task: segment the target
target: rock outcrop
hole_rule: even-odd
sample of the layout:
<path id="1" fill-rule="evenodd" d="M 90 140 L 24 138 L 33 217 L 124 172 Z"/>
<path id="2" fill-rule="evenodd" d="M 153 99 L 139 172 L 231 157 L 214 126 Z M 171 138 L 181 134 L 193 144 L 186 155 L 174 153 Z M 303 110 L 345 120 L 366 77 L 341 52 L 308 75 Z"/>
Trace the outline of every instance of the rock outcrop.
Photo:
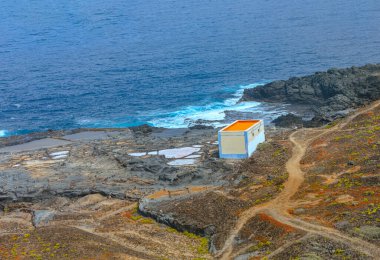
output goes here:
<path id="1" fill-rule="evenodd" d="M 276 126 L 281 127 L 286 127 L 297 126 L 301 126 L 303 125 L 303 121 L 302 118 L 291 113 L 288 113 L 290 114 L 280 116 L 271 122 L 274 123 Z"/>
<path id="2" fill-rule="evenodd" d="M 276 126 L 286 128 L 293 127 L 319 127 L 323 125 L 327 124 L 331 122 L 331 120 L 328 120 L 320 116 L 319 115 L 314 117 L 310 120 L 304 120 L 302 117 L 289 113 L 290 114 L 282 115 L 272 121 L 272 123 Z"/>
<path id="3" fill-rule="evenodd" d="M 370 65 L 359 67 L 354 67 L 343 69 L 330 69 L 326 72 L 318 72 L 313 75 L 301 77 L 294 77 L 287 80 L 283 80 L 275 81 L 265 85 L 250 89 L 245 90 L 241 101 L 258 101 L 280 103 L 286 103 L 310 106 L 317 114 L 321 114 L 327 116 L 332 116 L 342 114 L 342 112 L 365 104 L 380 98 L 380 64 Z"/>

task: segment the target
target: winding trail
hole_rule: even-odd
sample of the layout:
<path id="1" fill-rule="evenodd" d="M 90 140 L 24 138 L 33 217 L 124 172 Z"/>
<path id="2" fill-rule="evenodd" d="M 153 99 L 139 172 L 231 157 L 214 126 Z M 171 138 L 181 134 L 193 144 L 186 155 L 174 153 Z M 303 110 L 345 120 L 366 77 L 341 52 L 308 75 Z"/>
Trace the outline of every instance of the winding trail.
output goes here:
<path id="1" fill-rule="evenodd" d="M 297 229 L 305 231 L 309 234 L 315 234 L 337 241 L 344 243 L 357 250 L 375 258 L 380 255 L 380 250 L 377 246 L 363 240 L 346 235 L 334 229 L 315 224 L 309 223 L 290 215 L 288 211 L 294 205 L 294 201 L 291 200 L 292 196 L 298 191 L 304 180 L 304 173 L 301 169 L 301 160 L 304 156 L 309 145 L 316 139 L 328 134 L 342 129 L 358 116 L 372 110 L 380 105 L 380 100 L 373 103 L 365 109 L 360 109 L 346 118 L 338 124 L 328 129 L 302 129 L 292 133 L 288 138 L 293 144 L 292 155 L 286 164 L 286 168 L 289 175 L 288 180 L 285 182 L 283 191 L 274 199 L 263 204 L 254 206 L 248 209 L 241 214 L 234 227 L 227 238 L 223 247 L 216 256 L 222 259 L 229 260 L 236 256 L 233 253 L 235 239 L 247 222 L 259 212 L 264 212 L 281 223 L 291 226 Z M 274 251 L 269 257 L 280 252 L 292 244 L 290 242 Z M 310 137 L 307 136 L 314 132 L 318 133 Z"/>

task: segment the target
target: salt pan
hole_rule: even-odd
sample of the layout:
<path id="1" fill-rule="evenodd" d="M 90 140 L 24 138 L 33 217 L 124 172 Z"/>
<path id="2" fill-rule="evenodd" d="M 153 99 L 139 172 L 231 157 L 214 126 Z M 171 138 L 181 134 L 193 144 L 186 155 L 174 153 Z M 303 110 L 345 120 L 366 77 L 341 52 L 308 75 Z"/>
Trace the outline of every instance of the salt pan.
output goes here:
<path id="1" fill-rule="evenodd" d="M 166 159 L 167 158 L 182 158 L 190 155 L 196 152 L 200 151 L 200 148 L 188 147 L 181 147 L 183 148 L 178 148 L 162 150 L 158 151 L 159 156 L 160 155 L 164 155 Z"/>
<path id="2" fill-rule="evenodd" d="M 202 156 L 200 155 L 190 155 L 184 158 L 189 159 L 199 158 Z"/>
<path id="3" fill-rule="evenodd" d="M 69 151 L 58 151 L 60 152 L 56 152 L 50 153 L 51 158 L 52 157 L 66 155 L 66 157 L 69 153 Z"/>
<path id="4" fill-rule="evenodd" d="M 68 155 L 66 154 L 61 155 L 53 156 L 52 159 L 55 160 L 67 158 Z"/>
<path id="5" fill-rule="evenodd" d="M 196 161 L 195 159 L 177 159 L 179 160 L 174 160 L 168 163 L 168 165 L 174 166 L 178 166 L 193 165 L 197 162 Z"/>
<path id="6" fill-rule="evenodd" d="M 146 152 L 142 152 L 138 153 L 129 153 L 128 155 L 135 157 L 139 157 L 147 155 L 146 154 Z"/>

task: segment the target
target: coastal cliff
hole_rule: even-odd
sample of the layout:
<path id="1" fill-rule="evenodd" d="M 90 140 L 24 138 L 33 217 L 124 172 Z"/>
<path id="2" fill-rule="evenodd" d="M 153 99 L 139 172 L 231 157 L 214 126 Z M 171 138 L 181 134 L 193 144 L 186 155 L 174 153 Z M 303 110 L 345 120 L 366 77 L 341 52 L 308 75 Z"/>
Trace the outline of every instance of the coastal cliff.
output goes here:
<path id="1" fill-rule="evenodd" d="M 354 67 L 342 69 L 330 69 L 325 72 L 317 72 L 312 75 L 300 77 L 293 77 L 287 80 L 278 80 L 262 86 L 245 90 L 243 95 L 240 101 L 259 101 L 277 103 L 288 103 L 296 105 L 304 105 L 309 106 L 318 114 L 326 116 L 333 116 L 345 110 L 358 107 L 380 98 L 380 64 L 371 64 L 360 67 Z"/>

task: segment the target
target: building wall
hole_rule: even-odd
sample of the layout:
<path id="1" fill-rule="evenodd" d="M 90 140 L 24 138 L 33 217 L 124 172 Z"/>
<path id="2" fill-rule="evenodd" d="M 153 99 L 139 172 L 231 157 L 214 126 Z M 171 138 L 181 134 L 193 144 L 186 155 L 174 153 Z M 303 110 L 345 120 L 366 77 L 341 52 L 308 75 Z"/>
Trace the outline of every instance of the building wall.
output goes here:
<path id="1" fill-rule="evenodd" d="M 252 140 L 256 138 L 256 136 L 257 136 L 262 132 L 264 132 L 264 124 L 261 122 L 259 125 L 255 126 L 251 129 L 248 132 L 248 142 L 254 141 Z"/>
<path id="2" fill-rule="evenodd" d="M 221 153 L 224 154 L 245 154 L 246 152 L 245 143 L 245 139 L 243 133 L 242 133 L 238 135 L 227 135 L 223 132 L 219 141 L 220 143 Z"/>
<path id="3" fill-rule="evenodd" d="M 258 135 L 255 135 L 253 139 L 249 142 L 248 143 L 248 157 L 251 156 L 254 151 L 256 151 L 258 144 L 265 142 L 265 135 L 264 131 L 260 131 Z"/>
<path id="4" fill-rule="evenodd" d="M 220 158 L 229 158 L 238 159 L 247 158 L 252 155 L 252 154 L 256 149 L 259 144 L 265 141 L 264 125 L 262 121 L 260 124 L 245 132 L 244 131 L 238 132 L 224 132 L 222 131 L 218 133 L 219 145 L 219 152 Z"/>

